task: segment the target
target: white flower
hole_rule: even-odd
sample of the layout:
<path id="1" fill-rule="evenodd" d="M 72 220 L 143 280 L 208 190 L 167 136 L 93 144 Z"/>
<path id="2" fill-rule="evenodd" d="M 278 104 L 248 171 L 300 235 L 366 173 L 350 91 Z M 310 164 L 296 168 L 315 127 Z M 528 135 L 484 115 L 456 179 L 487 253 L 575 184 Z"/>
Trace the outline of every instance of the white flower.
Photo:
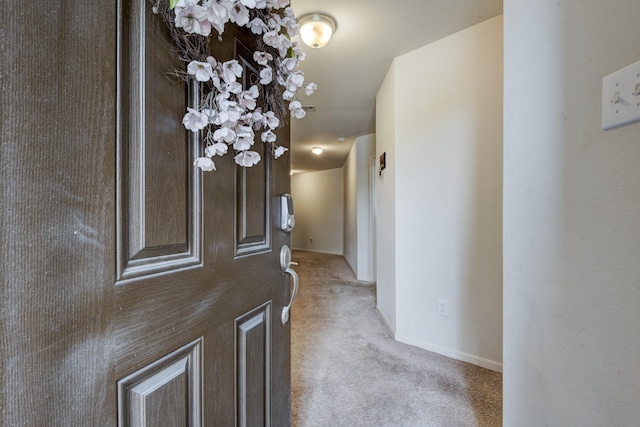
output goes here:
<path id="1" fill-rule="evenodd" d="M 290 4 L 290 0 L 273 0 L 273 7 L 276 9 L 280 9 L 285 7 L 289 5 Z"/>
<path id="2" fill-rule="evenodd" d="M 231 109 L 226 111 L 219 111 L 218 116 L 216 123 L 218 125 L 222 125 L 232 127 L 237 123 L 241 115 L 239 111 L 235 109 Z"/>
<path id="3" fill-rule="evenodd" d="M 301 71 L 297 71 L 297 72 L 291 74 L 287 77 L 286 84 L 287 90 L 294 92 L 299 88 L 301 87 L 304 82 L 304 76 Z"/>
<path id="4" fill-rule="evenodd" d="M 281 20 L 281 24 L 286 28 L 287 32 L 290 37 L 294 37 L 298 35 L 299 26 L 295 17 L 295 13 L 291 7 L 287 7 L 285 10 L 285 17 Z"/>
<path id="5" fill-rule="evenodd" d="M 238 26 L 242 27 L 246 25 L 249 21 L 249 11 L 242 3 L 236 2 L 231 10 L 230 19 L 231 22 L 235 22 Z"/>
<path id="6" fill-rule="evenodd" d="M 238 150 L 239 151 L 244 151 L 249 149 L 254 142 L 253 138 L 252 138 L 248 136 L 244 136 L 239 138 L 238 138 L 234 144 L 233 145 L 234 149 Z"/>
<path id="7" fill-rule="evenodd" d="M 281 61 L 281 67 L 286 69 L 291 72 L 292 71 L 293 71 L 298 64 L 298 62 L 297 58 L 287 58 Z"/>
<path id="8" fill-rule="evenodd" d="M 260 72 L 260 84 L 265 85 L 267 85 L 271 83 L 273 79 L 273 70 L 269 67 L 264 67 Z"/>
<path id="9" fill-rule="evenodd" d="M 243 68 L 238 62 L 237 60 L 231 60 L 222 64 L 222 70 L 223 74 L 222 77 L 226 83 L 232 83 L 236 81 L 238 77 L 242 75 Z"/>
<path id="10" fill-rule="evenodd" d="M 220 142 L 224 142 L 229 143 L 233 142 L 236 138 L 236 134 L 235 131 L 226 127 L 221 127 L 215 131 L 213 137 L 215 141 Z"/>
<path id="11" fill-rule="evenodd" d="M 306 113 L 304 109 L 300 108 L 298 109 L 296 109 L 291 112 L 292 116 L 297 119 L 301 119 L 305 117 L 306 115 Z"/>
<path id="12" fill-rule="evenodd" d="M 228 149 L 228 145 L 224 143 L 220 142 L 218 142 L 206 147 L 205 152 L 206 156 L 211 157 L 218 155 L 218 156 L 222 156 L 227 153 Z"/>
<path id="13" fill-rule="evenodd" d="M 252 85 L 248 90 L 244 92 L 248 96 L 253 97 L 251 98 L 257 99 L 259 95 L 258 87 L 256 85 Z"/>
<path id="14" fill-rule="evenodd" d="M 283 155 L 287 150 L 288 152 L 288 148 L 282 146 L 278 146 L 274 151 L 274 153 L 273 154 L 276 159 Z"/>
<path id="15" fill-rule="evenodd" d="M 259 125 L 266 124 L 266 121 L 264 116 L 262 113 L 260 108 L 257 108 L 251 115 L 251 120 L 253 121 L 254 125 Z"/>
<path id="16" fill-rule="evenodd" d="M 293 100 L 289 105 L 289 110 L 290 110 L 293 117 L 299 119 L 305 117 L 306 113 L 302 107 L 301 103 L 297 100 Z"/>
<path id="17" fill-rule="evenodd" d="M 257 87 L 258 86 L 252 85 L 249 90 L 242 92 L 239 99 L 238 103 L 242 106 L 249 110 L 254 110 L 256 107 L 256 99 L 259 95 Z"/>
<path id="18" fill-rule="evenodd" d="M 187 74 L 195 76 L 197 81 L 205 82 L 210 80 L 213 76 L 213 69 L 210 63 L 206 62 L 192 61 L 187 65 Z"/>
<path id="19" fill-rule="evenodd" d="M 183 118 L 182 122 L 185 127 L 192 132 L 196 132 L 205 128 L 209 122 L 209 117 L 205 114 L 191 108 L 188 108 L 188 111 Z"/>
<path id="20" fill-rule="evenodd" d="M 270 54 L 265 52 L 257 51 L 253 53 L 253 59 L 260 65 L 267 65 L 268 62 L 273 60 L 273 56 Z"/>
<path id="21" fill-rule="evenodd" d="M 268 131 L 263 132 L 261 136 L 261 140 L 264 142 L 266 142 L 271 143 L 276 141 L 276 135 L 270 130 L 266 130 Z"/>
<path id="22" fill-rule="evenodd" d="M 238 136 L 248 136 L 253 137 L 254 133 L 250 125 L 239 125 L 236 129 Z"/>
<path id="23" fill-rule="evenodd" d="M 240 0 L 243 5 L 248 8 L 252 9 L 256 7 L 256 0 Z"/>
<path id="24" fill-rule="evenodd" d="M 279 120 L 275 115 L 274 111 L 269 111 L 263 114 L 263 115 L 266 122 L 270 129 L 276 129 L 279 125 Z"/>
<path id="25" fill-rule="evenodd" d="M 205 36 L 209 36 L 211 31 L 211 24 L 207 17 L 207 10 L 201 6 L 197 5 L 190 5 L 184 8 L 176 6 L 174 9 L 176 17 L 175 18 L 175 26 L 179 28 L 183 28 L 186 32 L 198 34 Z"/>
<path id="26" fill-rule="evenodd" d="M 253 34 L 260 35 L 265 31 L 267 27 L 263 20 L 259 18 L 255 18 L 247 24 L 247 27 L 249 27 Z"/>
<path id="27" fill-rule="evenodd" d="M 282 96 L 284 100 L 290 101 L 294 99 L 295 97 L 295 93 L 288 90 L 285 90 Z"/>
<path id="28" fill-rule="evenodd" d="M 253 151 L 242 151 L 234 157 L 235 162 L 239 165 L 245 167 L 250 167 L 256 164 L 261 160 L 260 156 L 257 152 Z"/>
<path id="29" fill-rule="evenodd" d="M 209 108 L 201 110 L 203 111 L 201 112 L 206 115 L 208 118 L 209 123 L 215 123 L 218 116 L 218 112 L 214 109 L 210 109 Z"/>
<path id="30" fill-rule="evenodd" d="M 268 45 L 275 48 L 278 48 L 282 42 L 280 36 L 276 30 L 272 30 L 267 32 L 263 35 L 263 41 Z"/>
<path id="31" fill-rule="evenodd" d="M 230 93 L 236 94 L 240 94 L 242 91 L 242 84 L 238 82 L 234 82 L 227 84 L 225 90 L 229 92 Z"/>
<path id="32" fill-rule="evenodd" d="M 218 63 L 214 57 L 212 56 L 208 56 L 206 59 L 206 60 L 212 67 L 212 69 L 216 68 L 218 64 Z"/>
<path id="33" fill-rule="evenodd" d="M 267 21 L 267 26 L 268 24 L 269 29 L 273 30 L 279 33 L 282 27 L 281 26 L 281 20 L 280 16 L 276 14 L 272 14 Z"/>
<path id="34" fill-rule="evenodd" d="M 207 18 L 220 35 L 223 33 L 225 23 L 229 21 L 230 17 L 230 10 L 233 5 L 233 0 L 206 0 L 203 5 L 205 7 L 207 14 Z"/>
<path id="35" fill-rule="evenodd" d="M 175 7 L 185 8 L 191 6 L 197 5 L 198 1 L 199 0 L 178 0 L 176 3 Z"/>
<path id="36" fill-rule="evenodd" d="M 317 84 L 316 84 L 312 82 L 305 87 L 305 94 L 308 96 L 312 95 L 317 88 Z"/>
<path id="37" fill-rule="evenodd" d="M 196 158 L 193 164 L 197 167 L 204 171 L 211 171 L 216 169 L 213 160 L 207 157 L 198 157 L 200 158 Z"/>
<path id="38" fill-rule="evenodd" d="M 290 40 L 286 35 L 280 34 L 280 43 L 278 47 L 277 47 L 281 58 L 285 58 L 287 56 L 289 48 L 290 48 L 292 44 Z"/>
<path id="39" fill-rule="evenodd" d="M 296 42 L 295 42 L 293 43 L 292 44 L 292 48 L 296 57 L 297 57 L 299 61 L 304 61 L 306 58 L 306 53 L 300 49 Z"/>
<path id="40" fill-rule="evenodd" d="M 289 106 L 289 110 L 292 110 L 302 108 L 302 105 L 300 101 L 298 100 L 294 100 L 290 102 Z"/>

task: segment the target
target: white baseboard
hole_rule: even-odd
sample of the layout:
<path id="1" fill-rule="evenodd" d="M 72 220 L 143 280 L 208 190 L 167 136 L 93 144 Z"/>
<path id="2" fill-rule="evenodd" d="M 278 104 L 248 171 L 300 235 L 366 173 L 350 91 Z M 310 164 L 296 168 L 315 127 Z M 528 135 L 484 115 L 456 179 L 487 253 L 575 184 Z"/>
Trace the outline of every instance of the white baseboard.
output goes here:
<path id="1" fill-rule="evenodd" d="M 293 247 L 292 250 L 296 250 L 303 251 L 319 253 L 333 255 L 344 256 L 342 253 L 330 251 L 316 250 L 317 249 L 301 248 Z"/>
<path id="2" fill-rule="evenodd" d="M 396 334 L 395 339 L 400 342 L 418 347 L 444 356 L 454 359 L 469 363 L 494 371 L 502 373 L 503 365 L 498 362 L 473 355 L 456 350 L 446 348 L 433 344 L 421 342 L 416 340 L 400 336 L 401 335 Z"/>
<path id="3" fill-rule="evenodd" d="M 376 307 L 376 312 L 379 318 L 390 333 L 391 337 L 395 337 L 396 333 L 395 330 L 390 324 L 384 315 L 381 311 L 377 305 Z"/>

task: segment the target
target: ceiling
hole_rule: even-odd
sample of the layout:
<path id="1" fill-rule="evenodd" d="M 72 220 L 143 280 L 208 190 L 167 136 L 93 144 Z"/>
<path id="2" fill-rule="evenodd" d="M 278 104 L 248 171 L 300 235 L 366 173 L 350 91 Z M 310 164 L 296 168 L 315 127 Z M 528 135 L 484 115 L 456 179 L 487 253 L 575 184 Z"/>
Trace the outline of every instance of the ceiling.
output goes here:
<path id="1" fill-rule="evenodd" d="M 315 82 L 319 89 L 310 97 L 301 94 L 300 99 L 304 105 L 316 105 L 316 111 L 307 113 L 305 119 L 291 119 L 291 156 L 293 173 L 297 173 L 342 167 L 346 157 L 356 137 L 375 133 L 375 97 L 394 58 L 498 15 L 502 14 L 502 0 L 290 0 L 297 17 L 309 12 L 324 12 L 334 17 L 337 22 L 337 30 L 328 45 L 320 49 L 313 49 L 301 44 L 307 55 L 300 68 L 305 74 L 305 83 Z M 310 153 L 313 146 L 321 146 L 325 151 L 319 156 Z M 344 138 L 343 142 L 337 141 L 340 137 Z"/>

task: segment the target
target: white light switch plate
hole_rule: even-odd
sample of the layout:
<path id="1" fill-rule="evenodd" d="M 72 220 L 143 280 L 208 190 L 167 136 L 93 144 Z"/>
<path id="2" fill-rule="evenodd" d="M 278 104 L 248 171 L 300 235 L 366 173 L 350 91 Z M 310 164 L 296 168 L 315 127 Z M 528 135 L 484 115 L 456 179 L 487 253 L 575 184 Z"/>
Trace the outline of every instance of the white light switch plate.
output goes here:
<path id="1" fill-rule="evenodd" d="M 608 129 L 635 121 L 640 119 L 640 60 L 606 76 L 602 80 L 602 129 Z"/>

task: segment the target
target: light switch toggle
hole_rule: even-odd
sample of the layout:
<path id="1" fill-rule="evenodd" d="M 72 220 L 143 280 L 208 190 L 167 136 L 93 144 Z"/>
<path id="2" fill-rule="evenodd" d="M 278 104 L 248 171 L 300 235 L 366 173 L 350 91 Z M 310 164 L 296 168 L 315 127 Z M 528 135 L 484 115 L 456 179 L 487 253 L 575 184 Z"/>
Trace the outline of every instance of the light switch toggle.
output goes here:
<path id="1" fill-rule="evenodd" d="M 611 101 L 612 104 L 619 104 L 621 102 L 620 95 L 619 91 L 617 92 L 615 92 L 612 100 Z"/>

